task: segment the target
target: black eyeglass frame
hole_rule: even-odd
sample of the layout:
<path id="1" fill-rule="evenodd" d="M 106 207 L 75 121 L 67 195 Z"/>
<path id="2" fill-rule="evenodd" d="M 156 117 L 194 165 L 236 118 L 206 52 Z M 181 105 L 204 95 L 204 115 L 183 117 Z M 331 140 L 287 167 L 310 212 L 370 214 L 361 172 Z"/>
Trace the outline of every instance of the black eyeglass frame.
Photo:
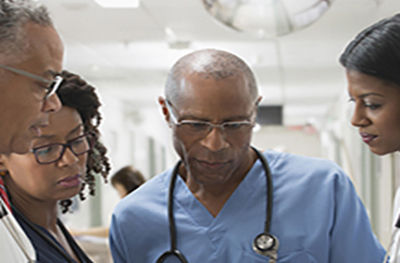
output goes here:
<path id="1" fill-rule="evenodd" d="M 55 163 L 62 159 L 63 156 L 67 148 L 77 157 L 84 154 L 89 152 L 93 149 L 94 143 L 94 134 L 92 133 L 86 133 L 82 135 L 81 135 L 70 140 L 66 143 L 54 143 L 41 146 L 31 149 L 31 151 L 34 155 L 37 162 L 37 163 L 42 164 L 48 164 Z M 52 146 L 56 146 L 54 145 L 58 145 L 63 147 L 60 153 L 58 158 L 54 160 L 46 162 L 42 162 L 40 161 L 38 155 L 37 157 L 37 152 L 41 149 L 46 148 Z M 72 143 L 82 138 L 86 136 L 89 147 L 88 150 L 84 151 L 85 152 L 76 153 L 72 148 Z"/>

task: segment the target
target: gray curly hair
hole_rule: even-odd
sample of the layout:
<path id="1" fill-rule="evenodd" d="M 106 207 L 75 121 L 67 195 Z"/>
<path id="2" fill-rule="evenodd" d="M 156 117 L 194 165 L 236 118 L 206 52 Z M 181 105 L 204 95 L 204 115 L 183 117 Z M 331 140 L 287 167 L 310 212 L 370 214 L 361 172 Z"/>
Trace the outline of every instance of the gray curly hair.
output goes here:
<path id="1" fill-rule="evenodd" d="M 26 41 L 23 28 L 25 24 L 29 22 L 44 26 L 53 26 L 53 24 L 46 7 L 33 0 L 0 0 L 0 59 L 3 60 L 6 58 L 16 59 L 21 56 L 21 51 L 23 51 L 29 47 L 29 41 Z"/>

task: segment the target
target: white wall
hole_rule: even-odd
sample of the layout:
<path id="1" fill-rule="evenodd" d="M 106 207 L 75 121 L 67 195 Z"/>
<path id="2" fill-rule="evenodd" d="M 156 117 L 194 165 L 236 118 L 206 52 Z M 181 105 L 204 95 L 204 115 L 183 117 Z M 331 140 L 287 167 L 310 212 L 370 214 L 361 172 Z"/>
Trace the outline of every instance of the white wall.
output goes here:
<path id="1" fill-rule="evenodd" d="M 321 157 L 321 146 L 318 133 L 316 131 L 313 127 L 295 126 L 290 127 L 278 126 L 263 126 L 253 134 L 253 144 L 257 147 L 264 150 L 271 149 L 309 156 L 317 157 Z"/>

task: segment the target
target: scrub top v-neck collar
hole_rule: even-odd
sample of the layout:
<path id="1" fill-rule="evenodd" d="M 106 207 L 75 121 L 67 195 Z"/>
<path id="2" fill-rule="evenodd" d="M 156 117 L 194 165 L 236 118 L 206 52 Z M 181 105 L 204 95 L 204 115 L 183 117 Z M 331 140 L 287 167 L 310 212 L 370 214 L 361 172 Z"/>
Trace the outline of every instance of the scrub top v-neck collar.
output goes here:
<path id="1" fill-rule="evenodd" d="M 186 213 L 190 215 L 192 219 L 199 225 L 203 227 L 210 227 L 214 224 L 215 225 L 222 221 L 225 224 L 230 221 L 235 222 L 231 215 L 237 213 L 238 207 L 246 207 L 246 203 L 250 201 L 253 198 L 244 198 L 242 197 L 247 196 L 255 190 L 253 189 L 259 189 L 259 185 L 265 185 L 265 176 L 259 176 L 260 173 L 265 173 L 259 159 L 258 158 L 247 174 L 235 190 L 228 199 L 216 217 L 213 217 L 211 213 L 206 208 L 193 194 L 189 189 L 181 176 L 177 176 L 174 194 L 174 202 L 180 209 L 184 209 Z M 264 187 L 260 190 L 263 191 L 265 196 L 266 192 L 266 188 Z M 249 192 L 249 188 L 253 190 Z M 232 220 L 228 219 L 232 218 Z"/>

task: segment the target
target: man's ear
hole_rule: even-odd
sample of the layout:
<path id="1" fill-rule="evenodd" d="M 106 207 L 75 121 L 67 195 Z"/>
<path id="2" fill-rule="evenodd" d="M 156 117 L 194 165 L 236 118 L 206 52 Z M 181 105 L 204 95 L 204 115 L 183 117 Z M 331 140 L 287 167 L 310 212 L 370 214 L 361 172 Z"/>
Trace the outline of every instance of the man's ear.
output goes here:
<path id="1" fill-rule="evenodd" d="M 168 124 L 169 127 L 170 125 L 170 119 L 169 112 L 168 108 L 166 104 L 167 103 L 165 99 L 161 96 L 158 98 L 158 102 L 161 107 L 162 113 L 163 114 L 165 119 Z"/>

